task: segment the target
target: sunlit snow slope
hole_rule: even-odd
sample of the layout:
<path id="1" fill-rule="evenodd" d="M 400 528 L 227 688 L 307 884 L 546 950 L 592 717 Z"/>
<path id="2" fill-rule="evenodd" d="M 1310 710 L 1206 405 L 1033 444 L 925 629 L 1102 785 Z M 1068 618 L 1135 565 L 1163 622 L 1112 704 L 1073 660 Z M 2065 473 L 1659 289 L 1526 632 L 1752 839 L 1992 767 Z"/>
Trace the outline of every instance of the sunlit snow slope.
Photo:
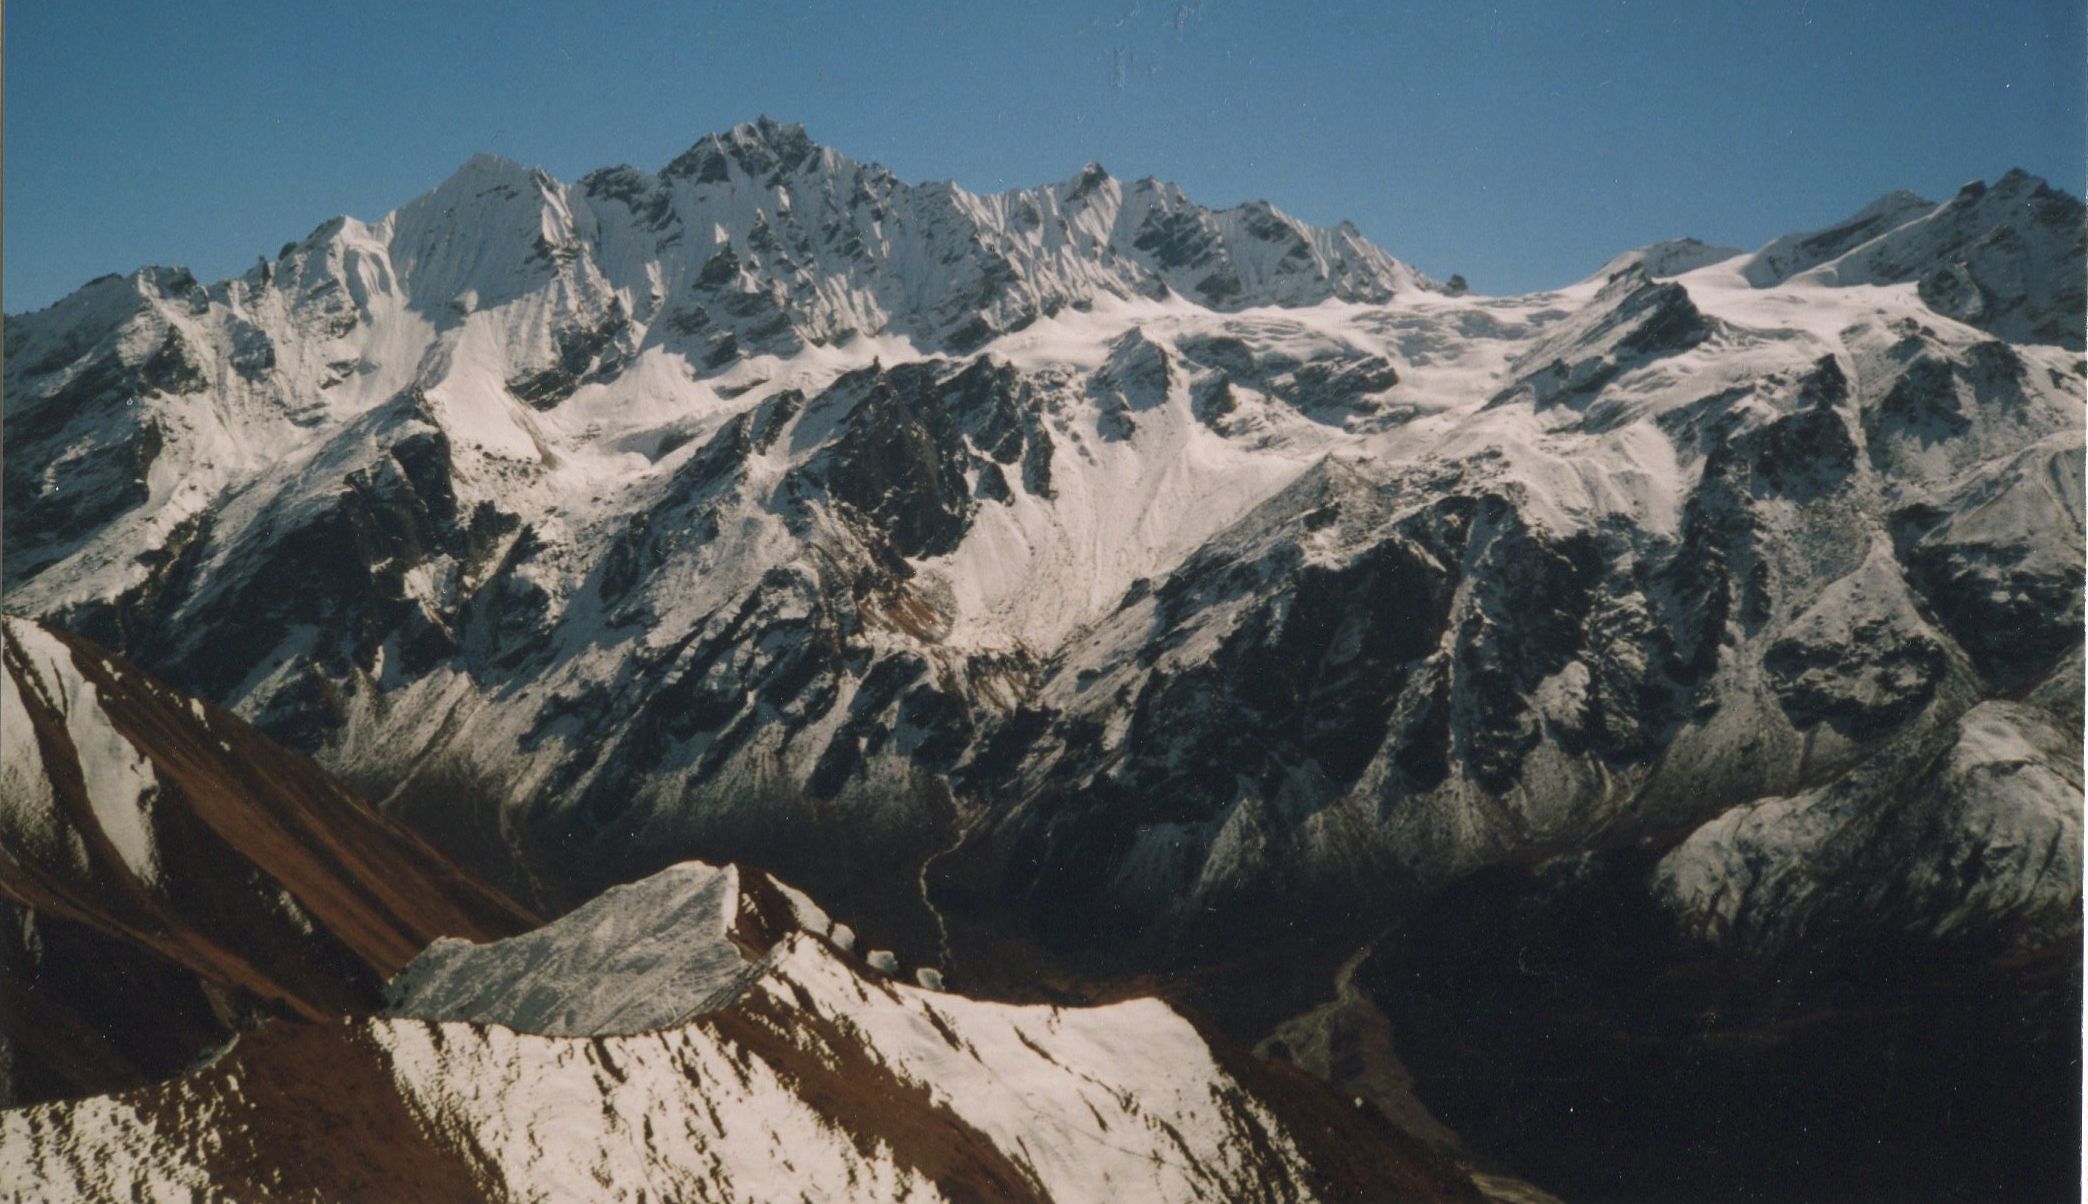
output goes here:
<path id="1" fill-rule="evenodd" d="M 1084 1009 L 1000 1006 L 887 981 L 834 942 L 832 924 L 803 898 L 762 875 L 689 863 L 608 893 L 548 927 L 489 945 L 440 942 L 394 981 L 388 1017 L 323 1026 L 279 1026 L 248 1038 L 208 1068 L 138 1092 L 0 1113 L 0 1188 L 46 1199 L 187 1199 L 192 1191 L 256 1200 L 306 1198 L 854 1200 L 1150 1200 L 1479 1199 L 1473 1186 L 1446 1164 L 1372 1118 L 1243 1058 L 1230 1067 L 1186 1021 L 1155 999 Z"/>

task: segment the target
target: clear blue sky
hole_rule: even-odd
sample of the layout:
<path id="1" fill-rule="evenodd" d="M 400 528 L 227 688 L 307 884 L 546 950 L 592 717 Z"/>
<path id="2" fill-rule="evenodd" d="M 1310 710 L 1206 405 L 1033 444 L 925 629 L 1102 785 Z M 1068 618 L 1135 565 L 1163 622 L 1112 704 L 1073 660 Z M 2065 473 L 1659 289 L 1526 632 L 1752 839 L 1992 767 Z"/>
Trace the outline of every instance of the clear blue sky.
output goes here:
<path id="1" fill-rule="evenodd" d="M 702 134 L 763 113 L 804 122 L 815 139 L 913 180 L 948 178 L 979 191 L 1065 179 L 1092 157 L 1122 177 L 1162 176 L 1209 205 L 1263 197 L 1315 223 L 1350 218 L 1385 249 L 1439 276 L 1459 271 L 1486 292 L 1565 284 L 1631 245 L 1682 234 L 1750 246 L 1782 232 L 1825 224 L 1893 187 L 1937 197 L 2018 164 L 2078 194 L 2084 178 L 2084 0 L 1820 0 L 1249 4 L 1235 0 L 1081 3 L 484 3 L 154 2 L 19 0 L 5 7 L 5 309 L 41 307 L 92 276 L 151 263 L 183 263 L 208 280 L 235 273 L 338 212 L 373 218 L 439 182 L 472 153 L 488 149 L 568 178 L 617 161 L 657 168 Z"/>

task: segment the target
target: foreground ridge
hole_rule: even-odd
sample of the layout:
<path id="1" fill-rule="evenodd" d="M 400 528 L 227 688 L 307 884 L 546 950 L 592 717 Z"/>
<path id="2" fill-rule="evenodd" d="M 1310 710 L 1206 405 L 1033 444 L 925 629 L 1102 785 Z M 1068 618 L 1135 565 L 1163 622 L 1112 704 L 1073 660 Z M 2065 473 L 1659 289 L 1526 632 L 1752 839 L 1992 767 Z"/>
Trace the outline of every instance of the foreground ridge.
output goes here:
<path id="1" fill-rule="evenodd" d="M 855 954 L 855 935 L 802 894 L 762 872 L 684 862 L 538 926 L 379 819 L 305 761 L 78 640 L 10 618 L 5 624 L 7 736 L 41 743 L 42 759 L 10 744 L 5 801 L 9 857 L 0 887 L 30 947 L 7 984 L 9 1064 L 18 1085 L 45 1086 L 46 1068 L 94 1067 L 118 1085 L 142 1072 L 151 1085 L 0 1110 L 0 1195 L 40 1199 L 335 1199 L 714 1198 L 1099 1200 L 1126 1193 L 1149 1199 L 1479 1198 L 1451 1161 L 1287 1069 L 1219 1049 L 1157 998 L 1086 1009 L 995 1004 L 893 980 L 902 966 L 889 950 Z M 180 993 L 145 1000 L 50 957 L 83 949 L 135 977 L 150 973 L 218 1001 L 253 998 L 256 1009 L 185 1068 L 95 1066 L 89 1049 L 59 1061 L 43 1045 L 76 1027 L 127 1010 L 142 1030 L 189 1023 Z M 448 931 L 412 958 L 373 952 L 369 895 L 384 898 L 383 918 Z M 393 971 L 377 1016 L 366 967 L 343 947 Z M 228 781 L 270 784 L 265 817 Z M 314 849 L 353 868 L 353 878 L 327 878 Z"/>

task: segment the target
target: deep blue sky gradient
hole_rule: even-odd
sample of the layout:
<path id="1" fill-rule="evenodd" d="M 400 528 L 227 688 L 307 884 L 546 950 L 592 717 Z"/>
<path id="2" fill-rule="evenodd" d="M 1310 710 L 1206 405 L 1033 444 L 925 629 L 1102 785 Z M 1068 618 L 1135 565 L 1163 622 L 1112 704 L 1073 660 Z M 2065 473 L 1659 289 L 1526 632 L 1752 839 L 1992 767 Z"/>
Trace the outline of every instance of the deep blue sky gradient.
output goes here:
<path id="1" fill-rule="evenodd" d="M 2084 181 L 2084 0 L 1834 0 L 1248 4 L 1237 0 L 1076 3 L 573 3 L 63 2 L 20 0 L 5 7 L 5 310 L 40 308 L 96 274 L 180 262 L 210 280 L 235 273 L 338 212 L 371 219 L 436 184 L 478 150 L 541 165 L 565 180 L 618 161 L 657 169 L 702 134 L 763 113 L 805 123 L 814 139 L 914 180 L 951 178 L 977 191 L 1066 179 L 1092 158 L 1123 177 L 1161 176 L 1214 206 L 1260 197 L 1315 223 L 1350 218 L 1385 249 L 1440 277 L 1460 271 L 1481 291 L 1512 292 L 1568 283 L 1630 246 L 1681 234 L 1745 246 L 1829 222 L 1893 187 L 1943 198 L 1963 182 L 2019 165 L 2078 194 Z"/>

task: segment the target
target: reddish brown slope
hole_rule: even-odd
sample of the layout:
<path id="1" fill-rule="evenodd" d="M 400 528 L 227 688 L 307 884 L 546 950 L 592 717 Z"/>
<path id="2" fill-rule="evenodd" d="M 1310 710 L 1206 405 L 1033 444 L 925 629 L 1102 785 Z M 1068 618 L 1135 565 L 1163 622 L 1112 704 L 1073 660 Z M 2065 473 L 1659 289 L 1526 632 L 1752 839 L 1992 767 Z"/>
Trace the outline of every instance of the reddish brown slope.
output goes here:
<path id="1" fill-rule="evenodd" d="M 0 776 L 0 912 L 0 1036 L 6 1045 L 0 1102 L 14 1103 L 125 1087 L 173 1072 L 254 1016 L 275 1014 L 315 1019 L 376 1007 L 381 983 L 437 935 L 490 939 L 526 930 L 537 920 L 362 803 L 310 762 L 268 741 L 230 713 L 175 693 L 123 661 L 69 635 L 8 618 L 4 641 L 5 764 Z"/>

